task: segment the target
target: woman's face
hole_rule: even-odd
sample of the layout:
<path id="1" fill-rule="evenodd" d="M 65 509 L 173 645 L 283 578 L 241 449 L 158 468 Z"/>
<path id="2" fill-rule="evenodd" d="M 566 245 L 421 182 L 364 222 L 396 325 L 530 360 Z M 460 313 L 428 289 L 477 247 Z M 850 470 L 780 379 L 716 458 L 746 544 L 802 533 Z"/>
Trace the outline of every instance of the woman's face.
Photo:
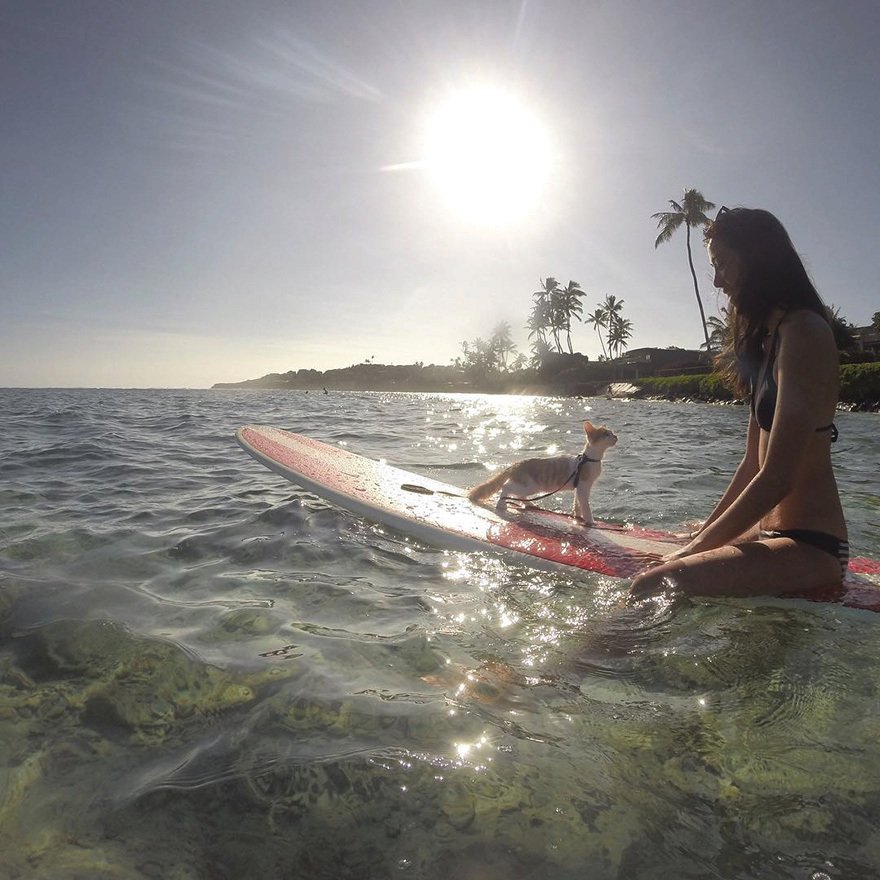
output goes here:
<path id="1" fill-rule="evenodd" d="M 743 282 L 743 263 L 739 253 L 727 245 L 713 238 L 708 245 L 708 256 L 714 271 L 713 285 L 720 289 L 730 298 L 735 300 Z"/>

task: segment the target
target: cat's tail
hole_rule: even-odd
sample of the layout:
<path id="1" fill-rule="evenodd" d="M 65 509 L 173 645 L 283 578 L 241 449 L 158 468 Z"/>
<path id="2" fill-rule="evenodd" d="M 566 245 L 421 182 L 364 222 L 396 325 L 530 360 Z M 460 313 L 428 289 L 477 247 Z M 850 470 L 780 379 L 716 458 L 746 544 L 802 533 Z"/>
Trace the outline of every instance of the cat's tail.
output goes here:
<path id="1" fill-rule="evenodd" d="M 487 480 L 475 486 L 468 491 L 468 499 L 474 503 L 478 503 L 498 491 L 507 480 L 512 469 L 511 466 L 495 474 Z"/>

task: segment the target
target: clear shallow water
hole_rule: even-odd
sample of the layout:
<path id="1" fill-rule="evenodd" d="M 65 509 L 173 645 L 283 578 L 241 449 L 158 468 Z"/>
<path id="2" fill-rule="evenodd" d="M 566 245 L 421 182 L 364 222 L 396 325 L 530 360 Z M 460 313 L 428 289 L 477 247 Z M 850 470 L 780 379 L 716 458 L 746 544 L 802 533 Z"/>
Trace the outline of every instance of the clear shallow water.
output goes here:
<path id="1" fill-rule="evenodd" d="M 243 423 L 277 424 L 464 487 L 478 481 L 484 465 L 579 446 L 584 415 L 611 426 L 621 437 L 594 492 L 594 510 L 604 518 L 667 527 L 705 515 L 737 463 L 745 426 L 743 409 L 665 403 L 426 395 L 61 390 L 0 392 L 5 420 L 0 450 L 0 876 L 65 878 L 612 878 L 868 878 L 880 871 L 880 616 L 833 606 L 765 599 L 617 609 L 626 584 L 598 576 L 539 572 L 495 557 L 446 553 L 364 522 L 283 481 L 242 453 L 231 435 Z M 877 414 L 840 414 L 835 461 L 856 554 L 880 556 L 880 506 L 876 476 L 880 439 Z"/>

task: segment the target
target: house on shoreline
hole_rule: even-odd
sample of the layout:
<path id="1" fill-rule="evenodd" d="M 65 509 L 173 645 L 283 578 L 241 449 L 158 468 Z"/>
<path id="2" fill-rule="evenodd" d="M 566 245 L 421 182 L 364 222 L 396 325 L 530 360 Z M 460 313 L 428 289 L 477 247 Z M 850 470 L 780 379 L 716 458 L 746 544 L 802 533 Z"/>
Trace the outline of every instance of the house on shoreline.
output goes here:
<path id="1" fill-rule="evenodd" d="M 880 357 L 880 332 L 871 325 L 863 327 L 856 327 L 851 330 L 855 343 L 855 350 L 861 353 L 871 353 Z"/>
<path id="2" fill-rule="evenodd" d="M 611 363 L 628 368 L 631 374 L 620 377 L 632 380 L 658 375 L 681 375 L 706 373 L 712 370 L 711 358 L 702 351 L 671 347 L 663 349 L 655 348 L 644 348 L 629 350 Z"/>

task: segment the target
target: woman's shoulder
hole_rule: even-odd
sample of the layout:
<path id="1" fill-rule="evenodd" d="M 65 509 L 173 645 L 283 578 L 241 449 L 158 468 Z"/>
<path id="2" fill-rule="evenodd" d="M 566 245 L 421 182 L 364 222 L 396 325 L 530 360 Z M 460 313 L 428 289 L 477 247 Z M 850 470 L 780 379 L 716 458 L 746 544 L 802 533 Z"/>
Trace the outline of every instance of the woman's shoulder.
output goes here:
<path id="1" fill-rule="evenodd" d="M 789 350 L 796 350 L 811 355 L 818 355 L 823 353 L 836 354 L 837 348 L 832 329 L 825 317 L 812 310 L 806 309 L 794 309 L 785 314 L 779 325 L 780 339 Z"/>
<path id="2" fill-rule="evenodd" d="M 780 333 L 788 335 L 794 334 L 801 335 L 808 335 L 817 339 L 823 338 L 833 340 L 833 333 L 830 323 L 825 317 L 810 309 L 793 309 L 785 313 L 779 324 Z"/>

